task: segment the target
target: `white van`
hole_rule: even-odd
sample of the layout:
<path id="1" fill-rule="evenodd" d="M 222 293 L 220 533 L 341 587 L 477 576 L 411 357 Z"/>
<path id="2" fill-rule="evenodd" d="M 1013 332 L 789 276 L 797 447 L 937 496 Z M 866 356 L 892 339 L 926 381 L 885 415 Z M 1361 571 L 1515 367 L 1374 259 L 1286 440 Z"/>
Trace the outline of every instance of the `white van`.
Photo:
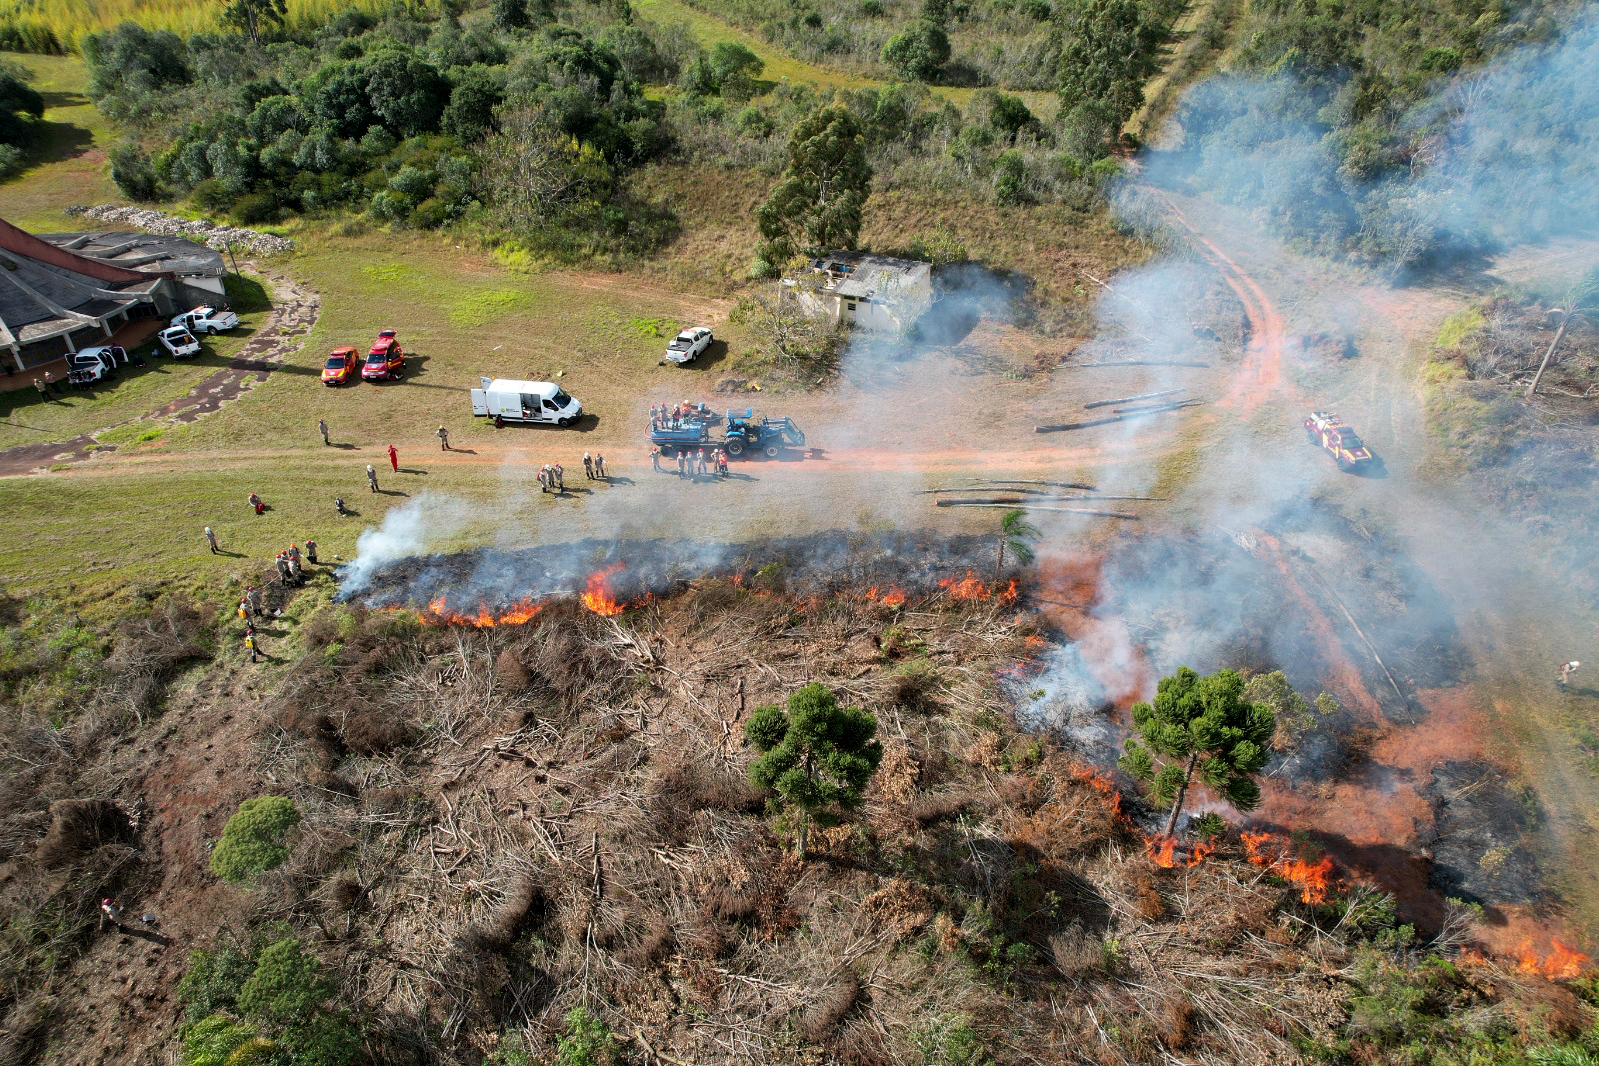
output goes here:
<path id="1" fill-rule="evenodd" d="M 508 422 L 552 423 L 565 428 L 571 425 L 583 414 L 581 404 L 553 383 L 518 380 L 481 378 L 481 387 L 470 390 L 474 415 L 503 419 Z"/>

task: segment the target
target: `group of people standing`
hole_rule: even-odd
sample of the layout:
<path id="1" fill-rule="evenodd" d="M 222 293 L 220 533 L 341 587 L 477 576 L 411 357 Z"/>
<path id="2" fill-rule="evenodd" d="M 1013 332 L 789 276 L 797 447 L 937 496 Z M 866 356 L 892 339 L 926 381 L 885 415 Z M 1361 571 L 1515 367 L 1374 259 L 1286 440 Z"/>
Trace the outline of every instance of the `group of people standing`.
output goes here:
<path id="1" fill-rule="evenodd" d="M 721 479 L 729 476 L 726 452 L 719 446 L 703 447 L 696 449 L 676 449 L 677 473 L 679 477 L 697 477 L 703 474 L 713 474 Z M 652 468 L 655 472 L 662 472 L 661 448 L 652 446 L 650 453 Z"/>
<path id="2" fill-rule="evenodd" d="M 695 421 L 695 414 L 701 410 L 693 404 L 685 402 L 668 407 L 664 404 L 652 405 L 650 409 L 651 431 L 665 429 L 680 429 L 686 424 Z"/>
<path id="3" fill-rule="evenodd" d="M 542 465 L 537 473 L 542 492 L 564 493 L 564 468 L 560 463 Z M 604 454 L 584 452 L 582 462 L 586 479 L 591 480 L 609 480 Z"/>

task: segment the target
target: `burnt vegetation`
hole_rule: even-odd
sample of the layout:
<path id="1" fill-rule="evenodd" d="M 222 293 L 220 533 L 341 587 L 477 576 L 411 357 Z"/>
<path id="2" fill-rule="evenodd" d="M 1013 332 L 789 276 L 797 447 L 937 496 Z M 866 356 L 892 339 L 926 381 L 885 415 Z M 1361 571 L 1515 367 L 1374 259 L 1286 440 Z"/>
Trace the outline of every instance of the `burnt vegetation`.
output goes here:
<path id="1" fill-rule="evenodd" d="M 1599 525 L 1599 450 L 1594 433 L 1599 424 L 1599 331 L 1585 310 L 1572 315 L 1562 331 L 1563 308 L 1553 299 L 1503 293 L 1457 314 L 1442 324 L 1429 374 L 1428 412 L 1434 432 L 1441 438 L 1452 471 L 1468 476 L 1475 486 L 1551 547 L 1565 574 L 1590 592 L 1595 588 L 1590 558 L 1592 538 Z M 1560 340 L 1532 398 L 1527 398 L 1528 386 L 1559 334 Z"/>
<path id="2" fill-rule="evenodd" d="M 1453 941 L 1425 950 L 1382 895 L 1363 888 L 1320 907 L 1244 860 L 1230 841 L 1194 868 L 1157 868 L 1117 786 L 1057 748 L 1010 725 L 1009 680 L 1032 669 L 1042 642 L 1013 607 L 912 593 L 901 606 L 845 595 L 815 598 L 707 578 L 613 619 L 554 602 L 525 625 L 490 629 L 422 624 L 412 613 L 325 605 L 305 623 L 299 661 L 228 723 L 235 739 L 214 779 L 224 790 L 209 837 L 244 798 L 283 794 L 300 814 L 280 840 L 287 857 L 236 889 L 206 874 L 206 846 L 176 813 L 143 813 L 129 760 L 8 718 L 3 885 L 6 1049 L 12 1061 L 51 1061 L 43 1035 L 80 1015 L 83 980 L 132 941 L 97 928 L 96 901 L 120 894 L 156 911 L 179 906 L 207 915 L 206 927 L 145 976 L 186 1020 L 159 1011 L 122 1035 L 148 1053 L 264 1041 L 307 1062 L 534 1062 L 582 1048 L 627 1060 L 807 1062 L 1250 1061 L 1317 1050 L 1335 1061 L 1401 1058 L 1421 1031 L 1439 1054 L 1520 1050 L 1583 1038 L 1593 1016 L 1580 991 L 1461 962 Z M 749 784 L 745 722 L 813 681 L 875 718 L 883 752 L 857 811 L 813 823 L 806 860 L 794 854 L 797 819 Z M 216 738 L 209 721 L 238 693 L 198 689 L 164 709 Z M 262 994 L 266 973 L 280 999 L 294 990 L 305 1012 L 289 1017 Z"/>

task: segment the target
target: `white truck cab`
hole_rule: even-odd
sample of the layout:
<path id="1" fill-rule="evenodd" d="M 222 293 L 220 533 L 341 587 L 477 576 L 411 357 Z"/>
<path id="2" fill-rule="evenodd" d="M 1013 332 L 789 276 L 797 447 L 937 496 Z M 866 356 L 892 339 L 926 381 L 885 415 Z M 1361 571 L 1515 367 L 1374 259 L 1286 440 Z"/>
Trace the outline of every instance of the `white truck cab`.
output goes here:
<path id="1" fill-rule="evenodd" d="M 235 313 L 206 306 L 202 306 L 174 317 L 169 324 L 174 327 L 183 327 L 196 335 L 206 334 L 211 335 L 238 327 L 239 319 Z"/>
<path id="2" fill-rule="evenodd" d="M 582 414 L 581 403 L 552 383 L 506 379 L 491 379 L 481 378 L 481 387 L 470 390 L 474 415 L 503 419 L 507 422 L 551 423 L 563 427 L 571 426 Z"/>

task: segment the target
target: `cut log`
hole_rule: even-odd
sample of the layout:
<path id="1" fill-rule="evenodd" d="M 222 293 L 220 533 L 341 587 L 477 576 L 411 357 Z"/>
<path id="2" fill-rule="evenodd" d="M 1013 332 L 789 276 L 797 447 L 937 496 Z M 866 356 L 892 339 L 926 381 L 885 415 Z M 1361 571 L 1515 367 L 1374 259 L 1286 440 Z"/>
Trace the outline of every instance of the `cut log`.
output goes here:
<path id="1" fill-rule="evenodd" d="M 1123 398 L 1091 402 L 1083 405 L 1085 409 L 1094 409 L 1124 403 L 1131 403 L 1139 401 L 1150 400 L 1175 395 L 1186 390 L 1181 389 L 1174 389 L 1161 392 Z"/>

